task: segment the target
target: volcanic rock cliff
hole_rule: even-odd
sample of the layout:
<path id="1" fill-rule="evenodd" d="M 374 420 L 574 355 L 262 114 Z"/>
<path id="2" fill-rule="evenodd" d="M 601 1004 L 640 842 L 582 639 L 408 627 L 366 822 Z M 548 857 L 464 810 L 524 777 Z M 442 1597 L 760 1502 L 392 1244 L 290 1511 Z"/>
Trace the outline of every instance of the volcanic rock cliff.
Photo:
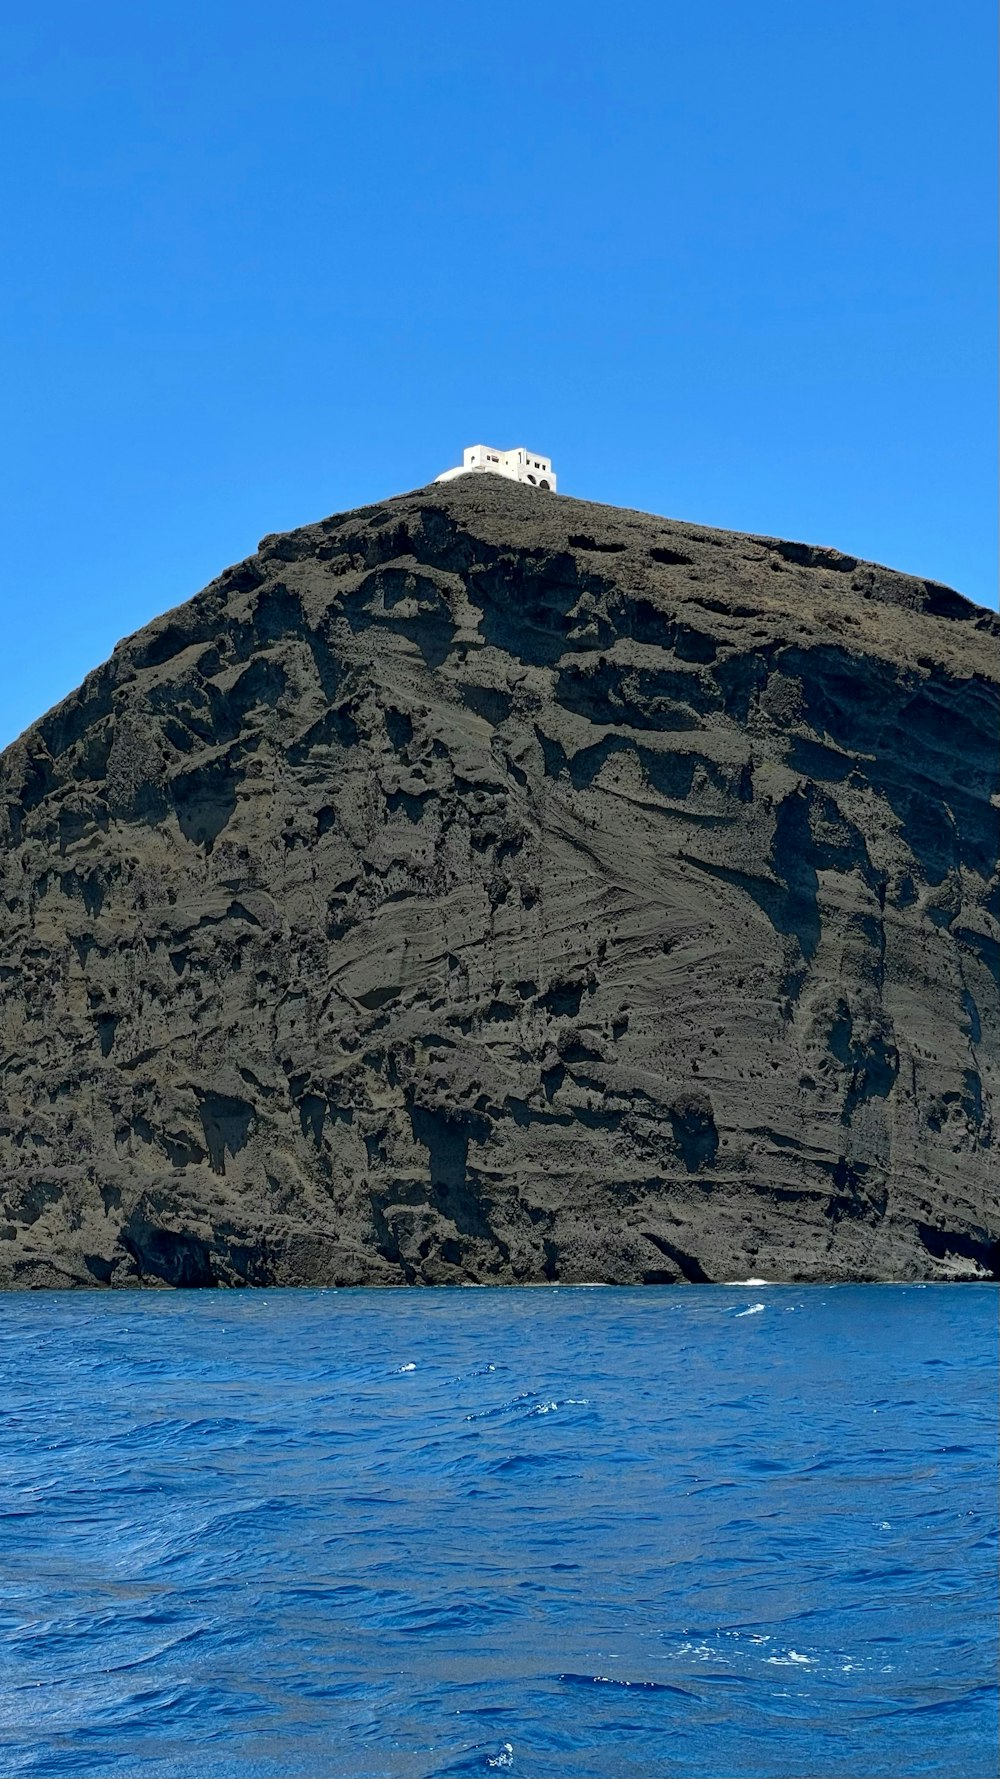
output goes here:
<path id="1" fill-rule="evenodd" d="M 228 1284 L 1000 1277 L 1000 1213 L 991 1104 L 996 1094 L 998 622 L 951 591 L 820 548 L 681 525 L 480 475 L 264 539 L 257 554 L 136 635 L 0 760 L 2 872 L 0 967 L 0 1285 Z"/>

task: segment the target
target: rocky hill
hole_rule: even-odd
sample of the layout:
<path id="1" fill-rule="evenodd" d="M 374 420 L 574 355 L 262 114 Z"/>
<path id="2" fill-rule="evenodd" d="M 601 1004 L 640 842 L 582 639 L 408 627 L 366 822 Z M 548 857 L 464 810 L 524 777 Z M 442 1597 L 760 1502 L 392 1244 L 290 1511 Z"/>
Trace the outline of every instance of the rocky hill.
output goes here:
<path id="1" fill-rule="evenodd" d="M 133 637 L 0 759 L 3 891 L 0 942 L 0 1285 L 84 1285 L 958 1278 L 1000 1276 L 1000 1198 L 991 1104 L 997 1095 L 998 622 L 948 589 L 802 544 L 707 530 L 471 476 L 264 540 L 257 554 Z"/>

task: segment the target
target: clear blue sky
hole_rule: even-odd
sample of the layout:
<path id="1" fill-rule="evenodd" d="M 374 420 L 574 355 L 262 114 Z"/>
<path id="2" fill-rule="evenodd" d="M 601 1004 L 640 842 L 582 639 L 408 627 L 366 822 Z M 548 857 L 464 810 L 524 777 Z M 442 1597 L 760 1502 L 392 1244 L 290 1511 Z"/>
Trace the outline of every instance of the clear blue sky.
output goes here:
<path id="1" fill-rule="evenodd" d="M 55 0 L 6 12 L 3 57 L 5 423 L 0 432 L 4 559 L 1 742 L 62 696 L 125 635 L 253 549 L 260 536 L 426 482 L 472 441 L 532 445 L 553 455 L 563 491 L 701 522 L 826 543 L 943 581 L 994 604 L 994 8 L 991 0 L 630 0 L 461 0 L 283 0 Z"/>

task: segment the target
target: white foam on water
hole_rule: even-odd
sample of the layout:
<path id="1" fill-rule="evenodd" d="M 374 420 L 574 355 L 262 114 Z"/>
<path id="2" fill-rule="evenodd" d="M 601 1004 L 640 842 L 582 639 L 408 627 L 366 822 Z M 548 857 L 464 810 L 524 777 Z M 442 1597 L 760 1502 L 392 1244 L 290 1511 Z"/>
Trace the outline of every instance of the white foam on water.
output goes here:
<path id="1" fill-rule="evenodd" d="M 737 1312 L 737 1318 L 762 1312 L 765 1308 L 764 1303 L 757 1303 L 740 1312 Z"/>
<path id="2" fill-rule="evenodd" d="M 502 1746 L 498 1754 L 487 1758 L 487 1765 L 491 1768 L 510 1768 L 513 1764 L 513 1745 L 506 1741 Z"/>

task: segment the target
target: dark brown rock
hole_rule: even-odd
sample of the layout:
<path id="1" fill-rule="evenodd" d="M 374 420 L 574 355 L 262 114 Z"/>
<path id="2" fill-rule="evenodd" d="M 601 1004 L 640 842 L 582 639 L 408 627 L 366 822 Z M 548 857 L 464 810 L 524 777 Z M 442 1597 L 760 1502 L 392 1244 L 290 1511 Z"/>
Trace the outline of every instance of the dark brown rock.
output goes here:
<path id="1" fill-rule="evenodd" d="M 264 540 L 257 555 L 137 635 L 4 754 L 0 767 L 3 867 L 0 969 L 0 1283 L 5 1285 L 772 1279 L 1000 1277 L 1000 1216 L 991 1104 L 996 1091 L 998 621 L 949 590 L 811 546 L 704 530 L 475 476 Z"/>

